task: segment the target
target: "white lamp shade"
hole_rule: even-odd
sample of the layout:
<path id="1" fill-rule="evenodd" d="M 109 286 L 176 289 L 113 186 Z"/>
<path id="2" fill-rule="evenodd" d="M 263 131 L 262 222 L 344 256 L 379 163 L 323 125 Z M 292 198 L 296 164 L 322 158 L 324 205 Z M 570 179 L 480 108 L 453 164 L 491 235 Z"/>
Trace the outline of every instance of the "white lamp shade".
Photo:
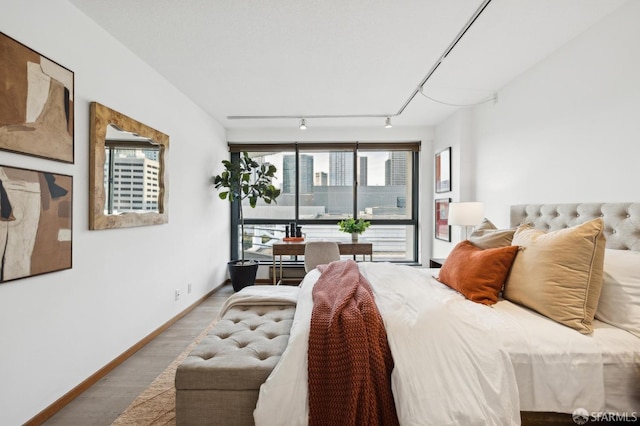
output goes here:
<path id="1" fill-rule="evenodd" d="M 484 214 L 483 204 L 480 202 L 458 202 L 456 203 L 450 203 L 448 211 L 448 225 L 457 226 L 473 226 L 477 225 L 482 221 Z"/>

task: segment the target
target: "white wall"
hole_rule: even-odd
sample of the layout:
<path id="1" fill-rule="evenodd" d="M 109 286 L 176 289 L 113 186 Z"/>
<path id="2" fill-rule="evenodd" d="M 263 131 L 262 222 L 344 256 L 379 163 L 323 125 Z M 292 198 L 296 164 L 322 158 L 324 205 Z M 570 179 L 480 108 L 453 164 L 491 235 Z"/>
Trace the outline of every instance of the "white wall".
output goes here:
<path id="1" fill-rule="evenodd" d="M 225 130 L 160 76 L 65 0 L 11 0 L 3 2 L 0 17 L 0 28 L 3 32 L 75 72 L 75 164 L 68 164 L 0 151 L 0 164 L 72 175 L 74 179 L 73 204 L 73 269 L 0 284 L 0 425 L 22 424 L 157 328 L 224 281 L 228 256 L 229 217 L 227 204 L 219 200 L 208 179 L 227 157 Z M 88 212 L 89 104 L 96 101 L 136 119 L 169 135 L 169 223 L 164 225 L 114 230 L 88 231 Z M 182 299 L 174 302 L 174 289 L 181 289 Z M 187 283 L 192 283 L 192 292 L 187 294 Z"/>
<path id="2" fill-rule="evenodd" d="M 433 187 L 433 154 L 432 141 L 434 137 L 433 127 L 398 128 L 385 129 L 382 125 L 375 128 L 368 127 L 336 128 L 311 127 L 303 131 L 295 127 L 296 123 L 292 123 L 292 128 L 288 129 L 267 128 L 245 129 L 228 129 L 227 136 L 229 141 L 238 143 L 247 142 L 357 142 L 392 142 L 421 141 L 420 169 L 419 230 L 419 258 L 423 263 L 428 262 L 432 241 L 431 221 L 432 216 L 431 209 L 432 202 L 431 193 L 421 189 Z M 268 270 L 265 266 L 260 268 L 258 279 L 268 277 Z"/>
<path id="3" fill-rule="evenodd" d="M 639 193 L 637 188 L 640 153 L 640 33 L 638 29 L 640 18 L 640 2 L 629 2 L 606 19 L 597 24 L 512 82 L 500 92 L 498 104 L 477 109 L 473 119 L 473 137 L 477 146 L 477 196 L 487 205 L 487 215 L 504 226 L 508 225 L 508 205 L 520 203 L 623 201 L 638 201 Z"/>
<path id="4" fill-rule="evenodd" d="M 504 227 L 509 225 L 509 205 L 523 203 L 590 202 L 638 201 L 640 145 L 640 37 L 637 24 L 640 20 L 640 2 L 630 2 L 499 90 L 499 101 L 474 108 L 468 117 L 454 116 L 436 129 L 435 150 L 448 144 L 456 146 L 450 125 L 462 132 L 467 128 L 475 165 L 473 175 L 465 174 L 464 167 L 455 164 L 456 155 L 454 150 L 454 177 L 475 189 L 467 195 L 485 203 L 485 215 L 497 225 Z M 467 194 L 456 193 L 457 185 L 454 179 L 454 199 L 465 198 Z M 452 243 L 438 248 L 447 253 L 453 247 Z"/>
<path id="5" fill-rule="evenodd" d="M 444 193 L 435 193 L 435 186 L 431 186 L 434 199 L 449 199 L 453 202 L 477 201 L 475 181 L 476 165 L 475 161 L 476 149 L 471 133 L 470 119 L 471 115 L 471 108 L 464 108 L 454 113 L 436 128 L 436 133 L 434 145 L 434 153 L 438 153 L 447 147 L 451 147 L 451 162 L 452 172 L 451 191 Z M 464 238 L 464 230 L 460 227 L 453 226 L 451 230 L 451 242 L 433 238 L 433 258 L 445 258 L 453 246 Z"/>

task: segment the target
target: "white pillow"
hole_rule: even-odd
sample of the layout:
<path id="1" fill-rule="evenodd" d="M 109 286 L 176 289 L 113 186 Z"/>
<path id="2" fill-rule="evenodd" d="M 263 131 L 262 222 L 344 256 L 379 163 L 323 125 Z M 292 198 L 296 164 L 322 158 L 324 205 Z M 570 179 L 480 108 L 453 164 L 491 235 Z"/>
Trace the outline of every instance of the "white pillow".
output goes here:
<path id="1" fill-rule="evenodd" d="M 606 249 L 604 259 L 604 270 L 603 283 L 597 310 L 595 316 L 599 320 L 623 329 L 640 338 L 640 252 L 635 251 Z"/>

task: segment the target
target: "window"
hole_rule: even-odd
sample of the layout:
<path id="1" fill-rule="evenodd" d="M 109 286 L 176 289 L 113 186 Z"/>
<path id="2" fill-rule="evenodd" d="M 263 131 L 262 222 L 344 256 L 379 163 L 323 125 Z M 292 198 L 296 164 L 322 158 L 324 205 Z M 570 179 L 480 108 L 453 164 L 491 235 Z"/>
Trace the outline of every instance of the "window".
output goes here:
<path id="1" fill-rule="evenodd" d="M 289 221 L 296 216 L 296 212 L 295 208 L 297 187 L 295 177 L 296 170 L 295 159 L 295 150 L 283 150 L 275 152 L 250 152 L 251 157 L 259 163 L 269 163 L 275 165 L 278 171 L 276 180 L 272 183 L 281 190 L 281 194 L 277 200 L 277 204 L 266 204 L 260 199 L 256 208 L 251 208 L 248 204 L 243 206 L 243 212 L 245 220 L 245 224 L 252 223 L 251 220 L 278 220 Z M 239 161 L 239 153 L 232 153 L 232 161 Z"/>
<path id="2" fill-rule="evenodd" d="M 339 231 L 337 221 L 347 217 L 364 218 L 372 223 L 361 239 L 373 243 L 374 259 L 380 261 L 417 262 L 418 151 L 420 144 L 416 143 L 321 143 L 261 144 L 230 144 L 231 161 L 238 161 L 241 151 L 247 151 L 256 162 L 268 162 L 278 167 L 274 185 L 282 190 L 276 204 L 266 204 L 260 201 L 255 209 L 243 203 L 243 213 L 245 220 L 245 235 L 240 239 L 240 225 L 237 205 L 232 206 L 232 229 L 238 230 L 232 234 L 232 256 L 237 259 L 241 240 L 246 258 L 272 262 L 271 245 L 282 240 L 288 223 L 295 222 L 301 226 L 307 241 L 325 239 L 348 242 L 351 236 Z M 294 257 L 290 261 L 295 262 L 301 260 Z"/>
<path id="3" fill-rule="evenodd" d="M 328 151 L 306 149 L 299 149 L 299 171 L 298 175 L 299 191 L 299 211 L 298 220 L 312 219 L 329 220 L 334 222 L 354 214 L 353 198 L 355 193 L 354 156 L 353 150 L 339 150 L 335 148 Z"/>

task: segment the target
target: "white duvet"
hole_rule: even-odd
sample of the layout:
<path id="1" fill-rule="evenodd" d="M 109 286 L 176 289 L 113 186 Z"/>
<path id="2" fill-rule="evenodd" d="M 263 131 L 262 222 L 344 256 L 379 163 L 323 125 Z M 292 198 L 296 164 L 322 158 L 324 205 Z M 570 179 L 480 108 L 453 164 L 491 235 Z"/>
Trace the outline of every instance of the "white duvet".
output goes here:
<path id="1" fill-rule="evenodd" d="M 498 312 L 489 307 L 468 301 L 458 293 L 434 281 L 422 270 L 410 267 L 385 263 L 359 263 L 361 272 L 369 280 L 386 327 L 389 344 L 395 364 L 392 376 L 392 387 L 400 425 L 520 425 L 518 392 L 514 371 L 508 354 L 497 337 L 498 326 L 502 321 Z M 306 276 L 301 286 L 288 346 L 275 369 L 261 388 L 258 403 L 254 413 L 255 425 L 306 425 L 308 416 L 307 373 L 307 346 L 312 308 L 312 288 L 320 273 L 315 269 Z"/>

